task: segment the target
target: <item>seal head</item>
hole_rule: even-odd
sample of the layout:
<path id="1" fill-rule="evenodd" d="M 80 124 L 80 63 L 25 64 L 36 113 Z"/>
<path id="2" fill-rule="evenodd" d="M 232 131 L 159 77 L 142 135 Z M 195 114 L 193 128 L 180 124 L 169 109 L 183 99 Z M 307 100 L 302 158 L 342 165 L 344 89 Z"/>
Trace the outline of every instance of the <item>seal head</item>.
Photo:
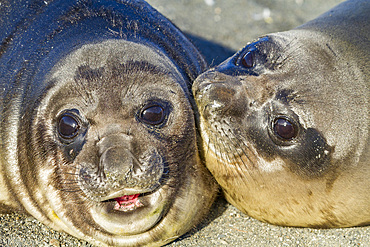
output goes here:
<path id="1" fill-rule="evenodd" d="M 368 17 L 365 13 L 369 10 L 369 4 L 362 1 L 349 1 L 330 11 L 317 19 L 291 31 L 270 34 L 251 43 L 223 63 L 199 76 L 193 86 L 193 91 L 200 114 L 200 127 L 203 139 L 203 148 L 206 165 L 222 187 L 227 199 L 242 211 L 260 220 L 280 225 L 312 227 L 344 227 L 370 224 L 369 143 L 369 116 L 368 111 L 369 73 L 367 68 L 369 60 L 369 32 Z M 346 25 L 338 25 L 340 20 L 345 20 Z M 356 28 L 360 23 L 364 24 L 360 28 Z"/>
<path id="2" fill-rule="evenodd" d="M 101 2 L 81 1 L 26 1 L 19 4 L 15 1 L 6 5 L 1 23 L 6 23 L 2 32 L 0 83 L 0 159 L 1 211 L 15 210 L 29 213 L 45 224 L 101 246 L 160 246 L 174 240 L 197 224 L 208 211 L 217 193 L 217 185 L 200 160 L 197 145 L 193 101 L 189 90 L 192 80 L 205 69 L 206 63 L 191 43 L 166 19 L 143 1 L 105 1 Z"/>

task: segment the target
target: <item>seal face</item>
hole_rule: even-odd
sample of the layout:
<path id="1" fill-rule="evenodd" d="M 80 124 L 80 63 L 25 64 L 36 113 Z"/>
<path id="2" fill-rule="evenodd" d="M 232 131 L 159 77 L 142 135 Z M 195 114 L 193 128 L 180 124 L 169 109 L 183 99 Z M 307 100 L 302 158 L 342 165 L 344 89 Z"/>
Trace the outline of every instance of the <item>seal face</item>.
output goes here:
<path id="1" fill-rule="evenodd" d="M 369 39 L 369 24 L 345 34 L 342 30 L 347 30 L 369 19 L 362 11 L 369 10 L 369 4 L 361 1 L 352 1 L 341 5 L 321 17 L 294 30 L 267 35 L 250 44 L 218 66 L 200 75 L 193 85 L 193 91 L 200 114 L 199 123 L 203 140 L 204 155 L 207 166 L 223 189 L 227 199 L 242 211 L 260 220 L 280 225 L 312 227 L 344 227 L 370 224 L 370 219 L 369 142 L 369 116 L 368 112 L 369 80 L 368 64 L 369 60 L 369 44 L 363 41 Z M 347 26 L 338 25 L 339 20 L 346 20 Z"/>
<path id="2" fill-rule="evenodd" d="M 217 192 L 217 187 L 213 179 L 199 159 L 193 107 L 189 89 L 191 80 L 205 68 L 205 63 L 191 43 L 168 21 L 144 2 L 138 1 L 94 3 L 89 2 L 55 1 L 38 9 L 33 5 L 44 4 L 36 0 L 29 7 L 23 21 L 8 33 L 1 47 L 1 92 L 0 159 L 1 211 L 12 209 L 29 213 L 47 225 L 98 245 L 129 246 L 158 246 L 170 242 L 193 227 L 208 212 Z M 18 4 L 14 2 L 5 13 L 15 11 Z M 152 28 L 160 24 L 163 30 Z M 54 29 L 45 27 L 46 23 Z"/>

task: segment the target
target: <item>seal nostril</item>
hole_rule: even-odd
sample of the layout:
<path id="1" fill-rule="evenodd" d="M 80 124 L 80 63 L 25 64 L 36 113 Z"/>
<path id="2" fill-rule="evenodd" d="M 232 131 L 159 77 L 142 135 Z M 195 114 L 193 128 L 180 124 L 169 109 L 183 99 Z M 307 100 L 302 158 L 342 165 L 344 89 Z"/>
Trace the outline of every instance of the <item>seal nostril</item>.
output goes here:
<path id="1" fill-rule="evenodd" d="M 80 169 L 80 178 L 81 178 L 86 182 L 87 182 L 92 179 L 91 175 L 89 175 L 85 168 L 81 168 L 83 169 Z"/>

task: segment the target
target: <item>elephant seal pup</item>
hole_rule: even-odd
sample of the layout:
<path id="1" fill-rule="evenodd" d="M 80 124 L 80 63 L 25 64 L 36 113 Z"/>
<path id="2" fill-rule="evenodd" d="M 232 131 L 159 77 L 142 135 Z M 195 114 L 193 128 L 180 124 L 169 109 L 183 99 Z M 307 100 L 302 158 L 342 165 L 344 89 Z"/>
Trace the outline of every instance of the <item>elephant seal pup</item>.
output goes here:
<path id="1" fill-rule="evenodd" d="M 100 246 L 160 246 L 173 240 L 196 225 L 208 211 L 217 193 L 217 185 L 211 175 L 199 160 L 193 105 L 191 98 L 191 81 L 206 68 L 205 62 L 193 45 L 165 18 L 143 1 L 4 1 L 0 7 L 0 29 L 2 41 L 0 49 L 0 208 L 2 212 L 16 211 L 27 212 L 45 224 Z"/>
<path id="2" fill-rule="evenodd" d="M 262 221 L 285 226 L 316 227 L 345 227 L 370 224 L 369 105 L 370 21 L 369 17 L 370 5 L 368 1 L 349 1 L 341 4 L 316 19 L 290 31 L 270 34 L 250 44 L 218 66 L 199 76 L 193 86 L 193 91 L 200 114 L 200 124 L 206 165 L 221 186 L 228 201 L 244 212 Z"/>

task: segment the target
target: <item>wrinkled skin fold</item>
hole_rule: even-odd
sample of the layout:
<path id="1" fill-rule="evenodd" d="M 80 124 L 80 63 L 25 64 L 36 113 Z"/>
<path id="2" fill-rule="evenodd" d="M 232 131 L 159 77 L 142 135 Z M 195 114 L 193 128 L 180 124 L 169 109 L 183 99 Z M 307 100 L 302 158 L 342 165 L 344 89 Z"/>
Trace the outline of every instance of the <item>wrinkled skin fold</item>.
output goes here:
<path id="1" fill-rule="evenodd" d="M 160 246 L 172 241 L 194 227 L 206 214 L 214 201 L 217 190 L 217 185 L 199 158 L 194 115 L 195 106 L 191 94 L 191 83 L 206 67 L 204 60 L 192 44 L 164 17 L 143 1 L 6 1 L 0 5 L 0 36 L 2 40 L 0 48 L 0 207 L 1 213 L 16 211 L 30 214 L 48 226 L 101 246 Z"/>

